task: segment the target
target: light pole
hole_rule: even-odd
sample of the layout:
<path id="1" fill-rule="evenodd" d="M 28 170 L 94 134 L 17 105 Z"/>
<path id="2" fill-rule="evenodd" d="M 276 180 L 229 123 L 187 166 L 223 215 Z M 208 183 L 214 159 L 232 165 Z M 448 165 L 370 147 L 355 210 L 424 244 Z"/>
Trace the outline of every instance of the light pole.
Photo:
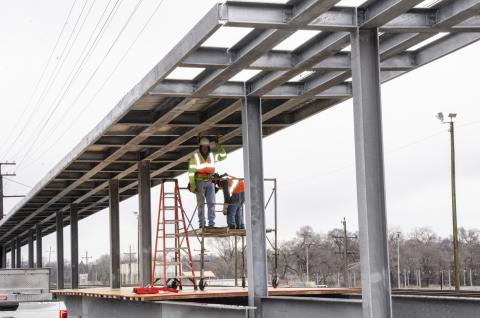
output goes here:
<path id="1" fill-rule="evenodd" d="M 397 274 L 398 288 L 401 288 L 401 281 L 400 264 L 400 236 L 401 232 L 397 232 Z"/>
<path id="2" fill-rule="evenodd" d="M 456 199 L 456 194 L 455 171 L 455 156 L 454 133 L 454 123 L 453 119 L 458 115 L 454 113 L 448 113 L 449 120 L 444 122 L 444 115 L 440 112 L 436 116 L 441 122 L 445 124 L 449 124 L 450 139 L 451 161 L 451 181 L 452 203 L 453 242 L 454 258 L 454 276 L 455 290 L 460 290 L 460 264 L 459 255 L 458 232 L 457 222 Z"/>
<path id="3" fill-rule="evenodd" d="M 304 233 L 303 235 L 304 239 L 305 250 L 306 256 L 306 282 L 310 281 L 309 280 L 309 248 L 312 243 L 307 243 L 307 237 L 308 237 L 312 236 L 308 233 Z"/>

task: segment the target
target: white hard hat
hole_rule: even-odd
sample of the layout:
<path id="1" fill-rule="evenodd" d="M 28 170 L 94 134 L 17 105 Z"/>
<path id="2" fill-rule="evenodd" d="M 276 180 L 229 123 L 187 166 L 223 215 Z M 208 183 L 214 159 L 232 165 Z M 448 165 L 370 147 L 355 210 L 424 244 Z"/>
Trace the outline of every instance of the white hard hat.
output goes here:
<path id="1" fill-rule="evenodd" d="M 207 137 L 203 137 L 200 139 L 200 143 L 198 143 L 202 146 L 210 146 L 210 142 L 208 138 Z"/>

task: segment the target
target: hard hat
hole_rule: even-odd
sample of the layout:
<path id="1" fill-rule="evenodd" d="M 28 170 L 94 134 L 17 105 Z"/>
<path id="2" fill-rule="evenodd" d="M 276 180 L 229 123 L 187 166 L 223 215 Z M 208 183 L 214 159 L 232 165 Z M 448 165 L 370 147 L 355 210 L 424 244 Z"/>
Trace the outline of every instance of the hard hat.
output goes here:
<path id="1" fill-rule="evenodd" d="M 199 144 L 202 146 L 210 146 L 210 142 L 208 138 L 206 137 L 202 137 L 200 140 Z"/>

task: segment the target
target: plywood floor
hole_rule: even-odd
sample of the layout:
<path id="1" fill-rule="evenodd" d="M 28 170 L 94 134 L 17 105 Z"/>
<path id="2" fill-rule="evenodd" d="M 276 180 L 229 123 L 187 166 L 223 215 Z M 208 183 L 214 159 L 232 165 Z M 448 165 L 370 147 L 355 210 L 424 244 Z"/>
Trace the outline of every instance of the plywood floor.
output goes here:
<path id="1" fill-rule="evenodd" d="M 158 294 L 144 295 L 138 295 L 133 292 L 133 287 L 124 287 L 120 289 L 102 288 L 78 289 L 71 289 L 55 290 L 51 292 L 58 296 L 78 296 L 115 299 L 133 301 L 152 301 L 171 300 L 216 298 L 239 297 L 245 297 L 249 295 L 247 289 L 235 287 L 227 288 L 218 288 L 212 287 L 202 291 L 195 291 L 189 287 L 184 290 L 177 293 L 172 293 L 162 292 Z M 356 293 L 360 291 L 359 289 L 345 288 L 270 288 L 268 293 L 272 296 L 290 296 L 313 295 L 321 295 L 344 294 Z"/>

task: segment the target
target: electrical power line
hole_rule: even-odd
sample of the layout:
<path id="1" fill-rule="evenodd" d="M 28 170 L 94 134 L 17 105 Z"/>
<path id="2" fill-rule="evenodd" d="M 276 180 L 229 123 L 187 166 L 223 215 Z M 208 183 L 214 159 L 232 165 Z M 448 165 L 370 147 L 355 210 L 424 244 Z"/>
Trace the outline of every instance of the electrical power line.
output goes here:
<path id="1" fill-rule="evenodd" d="M 21 185 L 27 188 L 32 189 L 33 187 L 20 182 L 12 179 L 10 178 L 4 177 L 4 179 L 17 184 L 20 185 Z"/>
<path id="2" fill-rule="evenodd" d="M 115 5 L 111 8 L 110 12 L 104 22 L 95 38 L 90 47 L 85 55 L 84 54 L 92 38 L 95 34 L 112 0 L 109 1 L 95 27 L 91 33 L 87 42 L 83 48 L 81 53 L 66 80 L 61 90 L 55 99 L 57 105 L 55 109 L 59 106 L 61 102 L 68 92 L 71 86 L 83 69 L 83 68 L 95 49 L 105 33 L 105 32 L 116 13 L 118 9 L 119 0 L 116 1 Z M 47 140 L 52 136 L 52 132 L 56 130 L 57 126 L 53 126 L 45 138 Z M 64 117 L 69 108 L 65 108 L 64 112 L 61 114 L 60 118 Z M 34 154 L 40 148 L 36 148 L 33 153 Z M 78 62 L 80 62 L 80 64 L 77 69 Z M 46 125 L 43 126 L 45 129 Z M 39 143 L 40 145 L 43 143 Z"/>
<path id="3" fill-rule="evenodd" d="M 65 135 L 78 120 L 79 117 L 83 115 L 87 108 L 91 105 L 94 100 L 103 89 L 106 84 L 118 69 L 141 36 L 149 24 L 160 8 L 164 0 L 161 0 L 157 5 L 138 33 L 136 37 L 132 42 L 115 66 L 103 82 L 89 101 L 73 118 L 73 122 L 72 120 L 67 127 L 58 137 L 55 141 L 38 156 L 29 163 L 26 167 L 30 166 L 52 150 L 54 146 L 60 142 Z M 73 106 L 78 99 L 77 99 L 69 106 Z"/>
<path id="4" fill-rule="evenodd" d="M 75 0 L 69 10 L 67 17 L 64 22 L 60 32 L 50 53 L 46 63 L 42 71 L 39 79 L 35 85 L 34 89 L 30 96 L 28 101 L 21 114 L 18 122 L 22 121 L 25 115 L 32 104 L 33 99 L 41 83 L 52 60 L 54 54 L 67 25 L 76 2 Z M 32 117 L 31 115 L 23 126 L 16 138 L 12 141 L 10 145 L 15 145 L 19 138 L 20 138 Z M 12 139 L 15 129 L 12 129 L 9 134 L 7 138 L 5 143 Z"/>
<path id="5" fill-rule="evenodd" d="M 82 8 L 80 13 L 77 18 L 63 49 L 58 58 L 55 66 L 40 97 L 37 102 L 35 109 L 40 109 L 40 107 L 43 103 L 57 77 L 63 66 L 66 59 L 67 59 L 70 52 L 71 48 L 70 44 L 75 33 L 79 22 L 82 16 L 86 6 L 88 0 L 86 0 Z M 50 110 L 46 112 L 43 118 L 32 132 L 31 136 L 39 136 L 35 132 L 41 128 L 41 124 L 45 119 L 50 111 L 52 107 L 50 107 Z M 26 148 L 20 148 L 13 157 L 17 156 Z M 34 113 L 32 113 L 28 121 L 28 125 L 33 117 Z M 7 156 L 13 148 L 14 144 L 12 146 L 7 152 Z M 19 133 L 23 134 L 23 130 Z"/>
<path id="6" fill-rule="evenodd" d="M 54 105 L 53 109 L 48 116 L 48 117 L 45 122 L 44 120 L 43 126 L 41 123 L 40 131 L 36 136 L 34 140 L 31 144 L 30 146 L 24 154 L 22 158 L 19 162 L 19 167 L 23 164 L 26 158 L 37 144 L 37 142 L 50 121 L 54 114 L 57 110 L 61 103 L 61 102 L 68 92 L 72 83 L 71 81 L 69 85 L 63 93 L 60 98 Z M 104 61 L 104 58 L 97 68 L 98 71 L 98 69 Z M 90 78 L 87 82 L 87 84 L 92 79 Z M 120 2 L 117 0 L 117 4 Z M 144 0 L 139 0 L 142 1 Z"/>

